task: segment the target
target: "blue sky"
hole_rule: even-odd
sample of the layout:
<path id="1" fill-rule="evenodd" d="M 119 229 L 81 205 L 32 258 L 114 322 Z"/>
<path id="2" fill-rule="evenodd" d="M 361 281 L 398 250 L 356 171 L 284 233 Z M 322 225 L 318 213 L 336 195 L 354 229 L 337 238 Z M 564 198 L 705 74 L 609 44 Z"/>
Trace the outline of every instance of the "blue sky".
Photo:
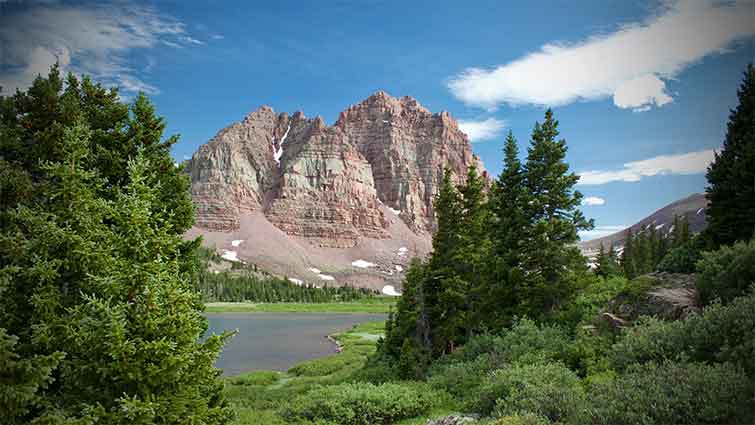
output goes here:
<path id="1" fill-rule="evenodd" d="M 381 1 L 261 2 L 233 1 L 85 2 L 0 0 L 0 85 L 7 88 L 23 87 L 56 60 L 71 72 L 89 74 L 107 84 L 119 84 L 126 99 L 139 90 L 147 92 L 169 124 L 168 133 L 182 135 L 173 155 L 180 161 L 222 128 L 265 103 L 278 111 L 303 110 L 308 116 L 321 115 L 332 124 L 340 111 L 381 89 L 395 96 L 412 95 L 432 111 L 450 110 L 474 140 L 474 149 L 494 175 L 500 171 L 502 138 L 508 130 L 514 131 L 524 152 L 534 122 L 541 118 L 546 107 L 552 107 L 569 146 L 568 163 L 583 177 L 578 189 L 593 201 L 582 209 L 599 227 L 586 237 L 605 234 L 637 220 L 672 201 L 705 189 L 704 171 L 713 150 L 722 144 L 729 109 L 736 105 L 736 90 L 747 62 L 755 61 L 755 6 L 754 2 L 672 1 L 569 1 L 533 2 Z"/>

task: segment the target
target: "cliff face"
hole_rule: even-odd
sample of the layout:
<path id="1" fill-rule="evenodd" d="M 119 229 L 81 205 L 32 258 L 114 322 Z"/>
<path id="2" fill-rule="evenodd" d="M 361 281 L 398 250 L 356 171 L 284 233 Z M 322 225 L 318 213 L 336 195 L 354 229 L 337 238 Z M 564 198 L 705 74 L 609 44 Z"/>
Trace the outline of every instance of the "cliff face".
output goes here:
<path id="1" fill-rule="evenodd" d="M 457 178 L 462 178 L 471 164 L 475 164 L 480 172 L 484 171 L 481 163 L 473 154 L 467 136 L 459 130 L 457 122 L 446 112 L 434 115 L 411 97 L 393 98 L 383 92 L 379 92 L 359 104 L 350 107 L 340 115 L 335 127 L 342 129 L 352 143 L 371 165 L 376 190 L 380 199 L 389 207 L 400 212 L 400 216 L 413 230 L 421 232 L 432 231 L 434 227 L 432 202 L 441 181 L 444 166 L 450 167 Z"/>
<path id="2" fill-rule="evenodd" d="M 352 245 L 359 236 L 386 238 L 387 219 L 378 207 L 382 203 L 398 213 L 400 218 L 415 232 L 424 233 L 433 231 L 433 200 L 442 177 L 443 167 L 448 166 L 460 180 L 472 163 L 482 171 L 482 165 L 472 153 L 468 139 L 448 112 L 433 114 L 411 97 L 394 98 L 383 92 L 379 92 L 342 112 L 334 126 L 328 128 L 321 118 L 307 119 L 301 112 L 276 114 L 266 105 L 247 115 L 242 122 L 233 124 L 220 131 L 211 141 L 201 147 L 187 164 L 192 182 L 192 194 L 198 207 L 197 227 L 228 232 L 238 228 L 240 215 L 257 210 L 263 211 L 270 221 L 286 233 L 317 239 L 319 244 L 331 246 Z"/>
<path id="3" fill-rule="evenodd" d="M 196 234 L 236 234 L 236 238 L 254 240 L 255 228 L 244 229 L 244 222 L 260 223 L 258 219 L 244 221 L 243 217 L 264 215 L 265 226 L 271 224 L 276 229 L 313 247 L 341 249 L 355 248 L 363 238 L 373 241 L 400 239 L 416 248 L 410 253 L 405 245 L 402 258 L 423 254 L 427 250 L 434 223 L 433 199 L 438 190 L 444 167 L 450 167 L 459 181 L 464 178 L 470 165 L 475 164 L 482 173 L 482 165 L 473 154 L 467 136 L 459 130 L 457 123 L 446 111 L 434 115 L 411 97 L 394 98 L 383 92 L 377 93 L 343 111 L 334 126 L 327 126 L 320 117 L 308 119 L 302 112 L 277 114 L 265 105 L 240 121 L 225 128 L 206 144 L 202 145 L 187 164 L 192 183 L 192 195 L 197 206 Z M 390 264 L 391 276 L 401 268 Z M 359 251 L 363 257 L 373 252 L 368 249 Z"/>

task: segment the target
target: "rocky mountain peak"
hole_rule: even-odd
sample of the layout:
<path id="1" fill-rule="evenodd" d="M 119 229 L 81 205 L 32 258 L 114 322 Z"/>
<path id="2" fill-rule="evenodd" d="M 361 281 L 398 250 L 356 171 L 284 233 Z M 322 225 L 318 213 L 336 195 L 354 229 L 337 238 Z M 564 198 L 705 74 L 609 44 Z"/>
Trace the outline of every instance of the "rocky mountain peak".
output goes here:
<path id="1" fill-rule="evenodd" d="M 358 119 L 387 120 L 420 115 L 421 116 L 430 116 L 433 114 L 424 107 L 415 99 L 409 96 L 404 96 L 400 98 L 396 98 L 383 91 L 378 91 L 358 104 L 349 106 L 339 117 L 336 126 L 349 117 L 355 117 Z"/>
<path id="2" fill-rule="evenodd" d="M 197 228 L 199 232 L 238 232 L 243 230 L 243 217 L 261 215 L 267 223 L 290 237 L 301 238 L 313 246 L 347 249 L 358 247 L 361 241 L 393 240 L 396 226 L 404 226 L 413 245 L 429 247 L 430 236 L 435 227 L 433 204 L 445 167 L 450 167 L 459 182 L 463 180 L 470 164 L 482 165 L 473 153 L 468 139 L 448 112 L 433 114 L 412 97 L 394 98 L 381 90 L 361 102 L 348 107 L 333 126 L 328 126 L 320 115 L 308 120 L 302 111 L 276 113 L 272 108 L 264 105 L 245 116 L 241 122 L 228 126 L 197 151 L 186 166 L 192 181 L 192 195 L 197 205 Z"/>

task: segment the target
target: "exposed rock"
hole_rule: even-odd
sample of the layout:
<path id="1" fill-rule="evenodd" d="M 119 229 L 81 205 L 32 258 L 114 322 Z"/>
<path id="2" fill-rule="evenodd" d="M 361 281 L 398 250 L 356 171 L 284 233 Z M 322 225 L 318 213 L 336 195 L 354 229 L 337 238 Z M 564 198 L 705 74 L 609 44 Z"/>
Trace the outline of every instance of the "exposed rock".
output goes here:
<path id="1" fill-rule="evenodd" d="M 192 195 L 197 207 L 197 222 L 190 236 L 205 235 L 215 243 L 227 243 L 225 234 L 249 241 L 238 253 L 240 259 L 271 266 L 274 271 L 291 277 L 306 273 L 305 265 L 324 268 L 341 284 L 357 273 L 370 276 L 373 286 L 380 288 L 386 279 L 396 284 L 411 257 L 396 250 L 410 246 L 413 255 L 423 255 L 429 248 L 434 222 L 433 199 L 438 190 L 444 167 L 450 167 L 459 183 L 465 177 L 469 166 L 475 164 L 482 173 L 485 169 L 472 151 L 467 137 L 447 112 L 433 114 L 411 97 L 393 98 L 381 91 L 341 113 L 335 125 L 329 127 L 320 116 L 308 120 L 302 112 L 277 114 L 266 105 L 246 116 L 241 122 L 228 126 L 195 153 L 186 168 L 192 182 Z M 281 238 L 260 221 L 260 216 L 291 239 L 292 251 L 284 252 L 281 246 L 261 252 L 254 249 L 263 233 L 276 240 Z M 344 265 L 322 264 L 314 260 L 324 253 L 316 248 L 350 249 L 356 258 L 344 258 Z M 369 270 L 355 270 L 349 264 L 358 258 L 379 265 Z M 263 224 L 260 228 L 248 227 L 249 223 Z M 289 268 L 293 260 L 298 266 Z M 255 258 L 247 257 L 254 251 Z"/>
<path id="2" fill-rule="evenodd" d="M 338 247 L 354 246 L 360 236 L 379 238 L 387 238 L 387 221 L 379 207 L 379 202 L 374 185 L 371 166 L 349 141 L 339 128 L 325 127 L 319 116 L 299 139 L 296 133 L 282 161 L 282 177 L 276 193 L 265 213 L 271 222 L 288 234 L 312 238 L 318 245 Z"/>
<path id="3" fill-rule="evenodd" d="M 657 272 L 641 276 L 629 282 L 630 290 L 618 296 L 609 302 L 608 311 L 603 313 L 601 317 L 614 328 L 621 327 L 641 316 L 653 316 L 665 320 L 679 320 L 700 312 L 700 307 L 698 301 L 694 275 Z"/>
<path id="4" fill-rule="evenodd" d="M 475 416 L 450 415 L 443 418 L 428 421 L 426 425 L 454 425 L 471 424 L 476 423 L 479 418 Z"/>
<path id="5" fill-rule="evenodd" d="M 191 176 L 192 196 L 197 207 L 196 225 L 201 228 L 226 231 L 239 228 L 239 215 L 261 208 L 266 194 L 275 189 L 279 180 L 279 171 L 274 158 L 275 135 L 288 126 L 287 114 L 276 115 L 271 108 L 264 106 L 245 117 L 241 123 L 235 123 L 225 128 L 206 144 L 202 145 L 187 164 L 186 170 Z"/>
<path id="6" fill-rule="evenodd" d="M 472 152 L 467 136 L 459 130 L 457 122 L 448 112 L 433 114 L 411 97 L 394 98 L 381 91 L 341 113 L 335 125 L 346 133 L 351 141 L 372 166 L 373 175 L 378 196 L 388 207 L 401 212 L 399 216 L 415 231 L 432 231 L 434 227 L 432 202 L 441 181 L 444 166 L 448 166 L 459 180 L 464 177 L 470 164 L 476 165 L 480 173 L 485 172 L 483 165 Z"/>
<path id="7" fill-rule="evenodd" d="M 601 316 L 610 326 L 615 333 L 626 326 L 626 321 L 608 312 L 604 312 Z"/>

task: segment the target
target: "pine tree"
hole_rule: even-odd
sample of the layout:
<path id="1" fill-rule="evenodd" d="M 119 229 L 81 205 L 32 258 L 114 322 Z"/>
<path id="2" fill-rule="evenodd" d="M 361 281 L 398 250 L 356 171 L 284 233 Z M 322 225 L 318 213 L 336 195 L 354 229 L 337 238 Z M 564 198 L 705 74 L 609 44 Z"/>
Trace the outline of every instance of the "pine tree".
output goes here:
<path id="1" fill-rule="evenodd" d="M 709 166 L 707 174 L 708 185 L 706 195 L 709 202 L 706 213 L 708 224 L 706 234 L 716 247 L 731 244 L 737 241 L 751 239 L 755 234 L 755 67 L 750 63 L 745 71 L 743 81 L 738 91 L 739 104 L 730 114 L 722 150 L 716 154 L 713 163 Z"/>

